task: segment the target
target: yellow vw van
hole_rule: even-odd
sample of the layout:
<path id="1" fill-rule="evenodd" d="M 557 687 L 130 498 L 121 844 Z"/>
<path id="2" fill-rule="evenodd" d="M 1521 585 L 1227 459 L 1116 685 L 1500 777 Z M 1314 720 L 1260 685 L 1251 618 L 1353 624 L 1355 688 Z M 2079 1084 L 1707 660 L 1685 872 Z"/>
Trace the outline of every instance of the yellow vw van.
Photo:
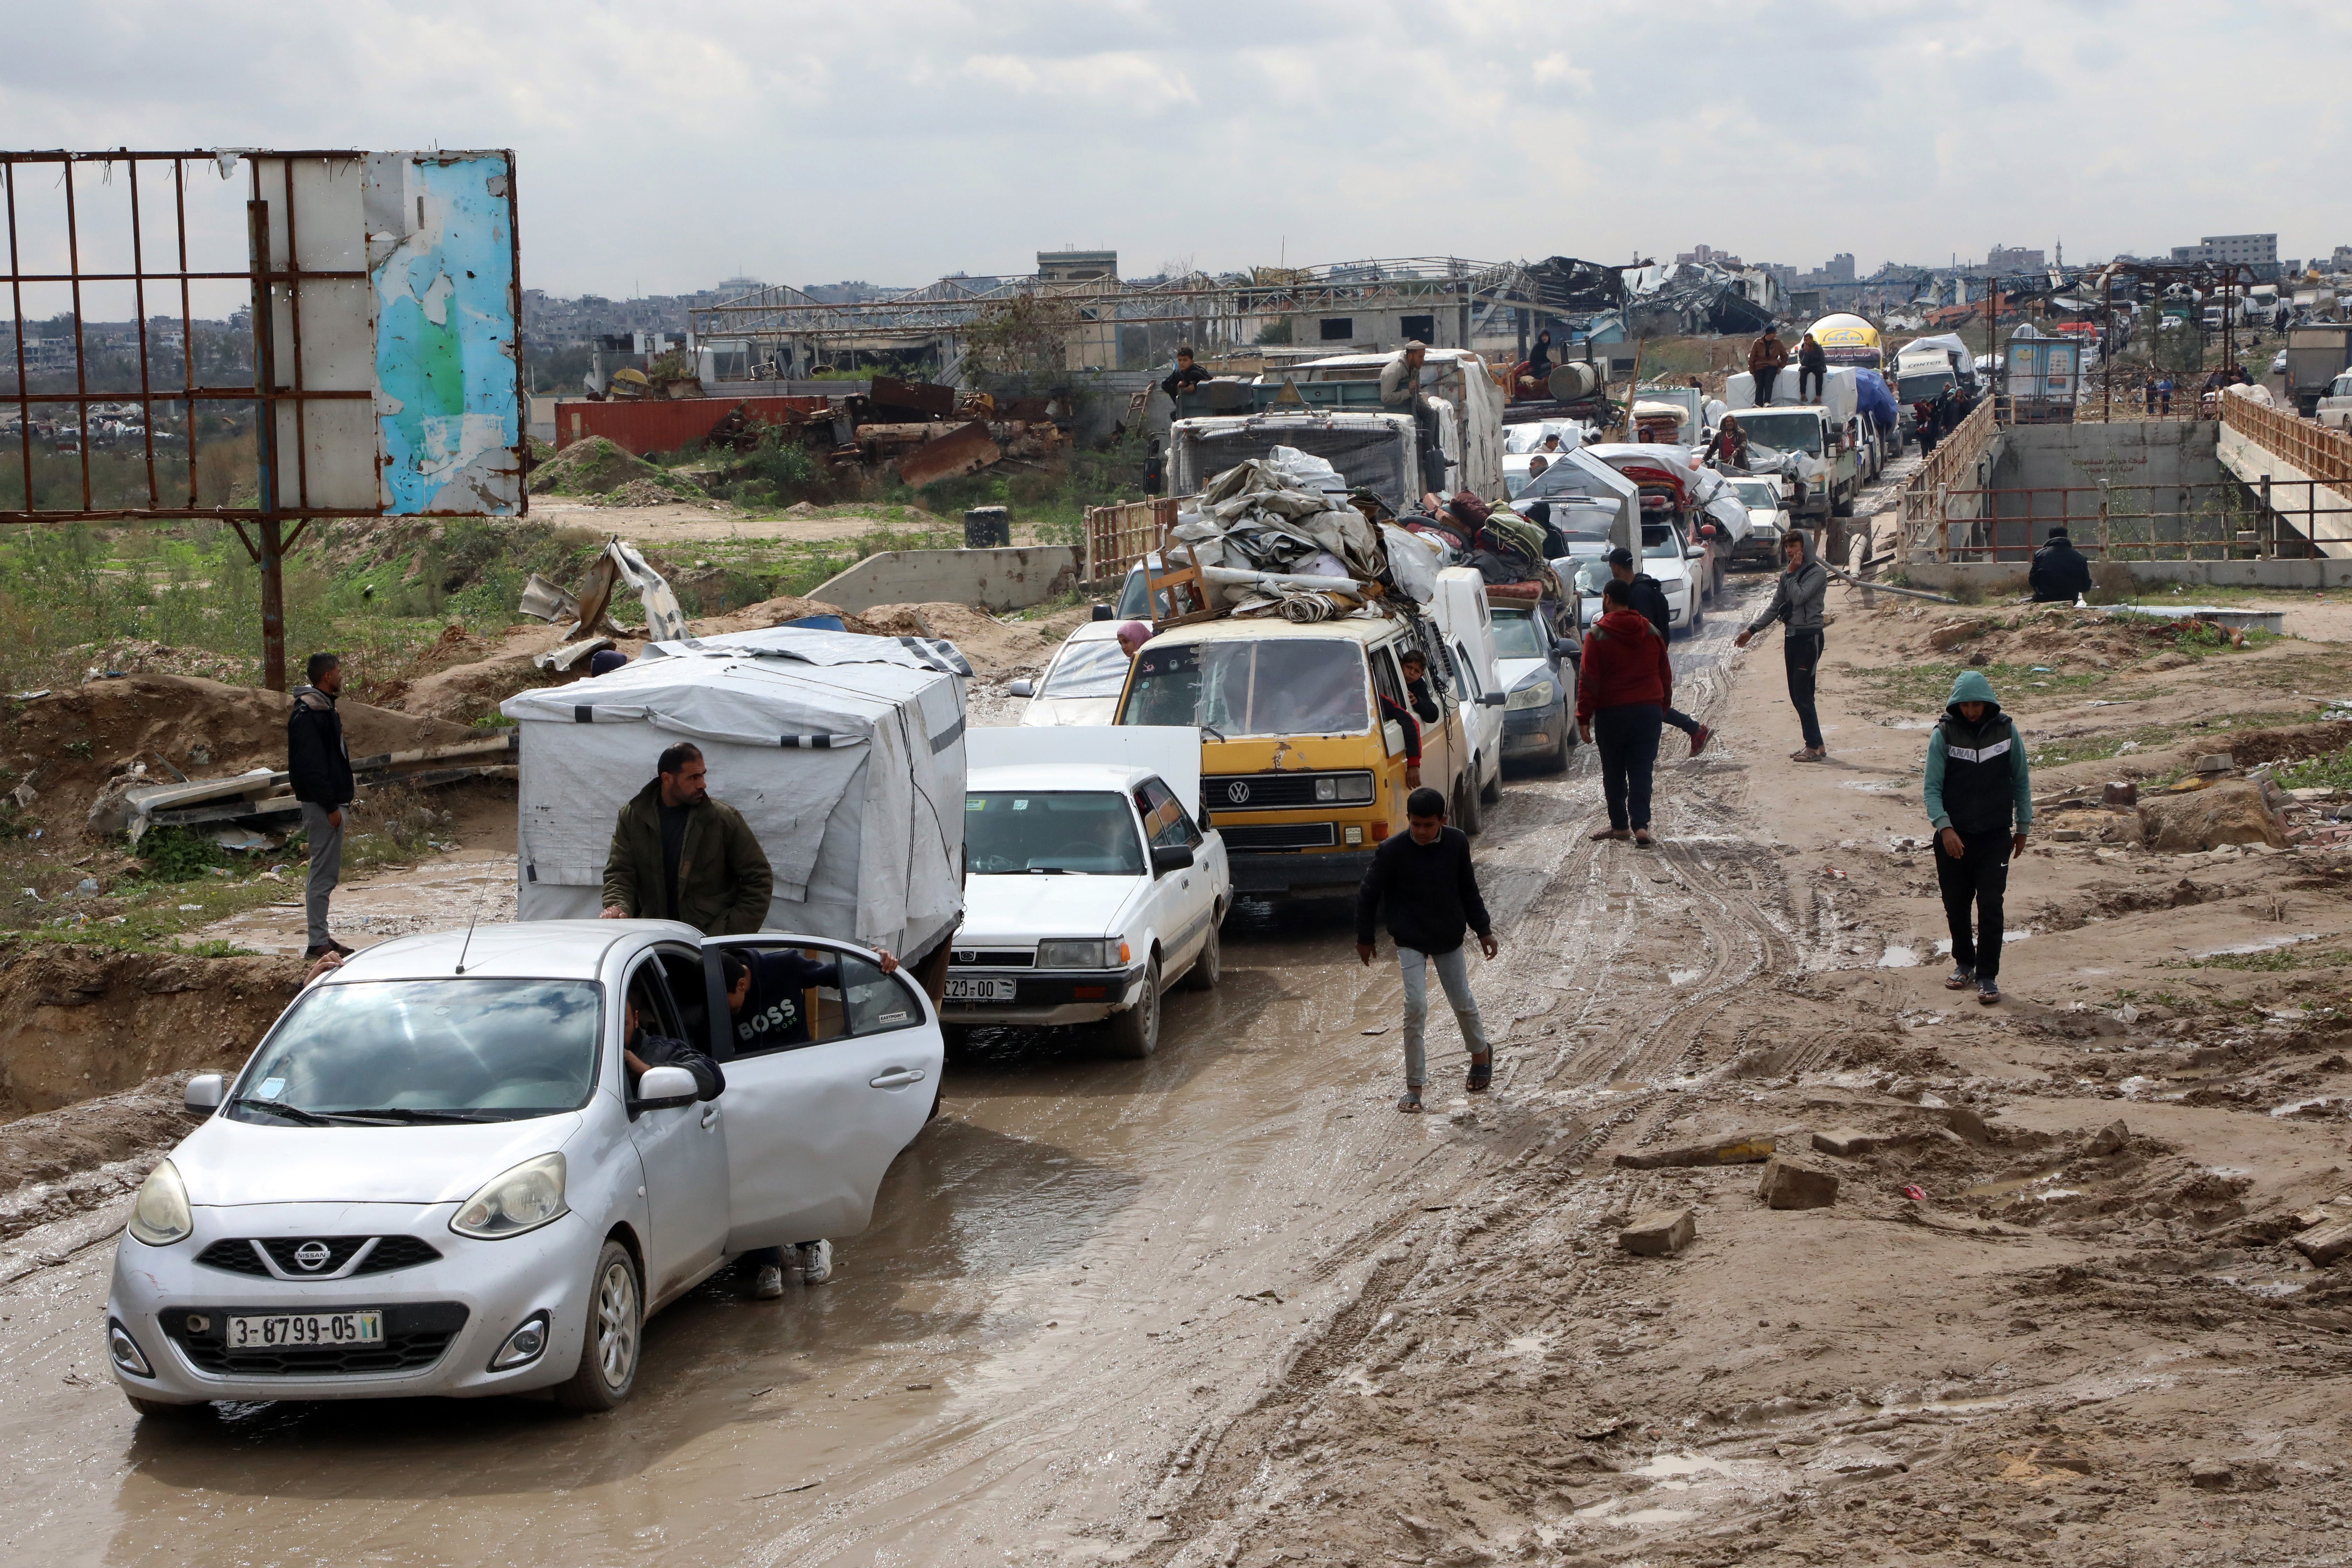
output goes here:
<path id="1" fill-rule="evenodd" d="M 1168 628 L 1142 647 L 1132 663 L 1115 723 L 1197 726 L 1202 738 L 1201 815 L 1219 830 L 1227 847 L 1236 894 L 1331 894 L 1354 888 L 1381 840 L 1405 828 L 1407 742 L 1403 723 L 1382 716 L 1380 697 L 1410 712 L 1399 660 L 1409 647 L 1423 652 L 1429 666 L 1428 693 L 1439 706 L 1440 719 L 1422 724 L 1422 783 L 1446 794 L 1453 824 L 1477 832 L 1483 809 L 1449 655 L 1433 622 L 1359 616 L 1304 626 L 1276 619 L 1224 619 Z"/>

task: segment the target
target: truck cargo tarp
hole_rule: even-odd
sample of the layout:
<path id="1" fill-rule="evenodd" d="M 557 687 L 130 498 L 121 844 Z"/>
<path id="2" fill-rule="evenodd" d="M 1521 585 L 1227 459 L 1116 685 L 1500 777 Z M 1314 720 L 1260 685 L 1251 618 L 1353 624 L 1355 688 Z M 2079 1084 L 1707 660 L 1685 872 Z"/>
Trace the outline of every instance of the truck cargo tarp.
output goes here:
<path id="1" fill-rule="evenodd" d="M 522 920 L 587 918 L 598 913 L 604 865 L 618 810 L 655 777 L 658 752 L 682 739 L 702 747 L 713 795 L 739 812 L 766 851 L 776 879 L 765 928 L 842 939 L 919 956 L 961 920 L 964 700 L 961 681 L 895 639 L 782 628 L 662 647 L 661 652 L 593 680 L 515 695 L 499 710 L 520 725 L 518 912 Z M 824 658 L 781 657 L 777 648 L 793 641 Z M 866 644 L 870 658 L 853 662 L 841 643 Z"/>
<path id="2" fill-rule="evenodd" d="M 1665 469 L 1675 477 L 1692 510 L 1715 521 L 1735 544 L 1745 539 L 1749 528 L 1746 507 L 1721 475 L 1706 465 L 1691 446 L 1664 443 L 1608 443 L 1593 445 L 1582 450 L 1636 483 L 1633 471 L 1646 468 Z"/>
<path id="3" fill-rule="evenodd" d="M 1856 415 L 1858 404 L 1854 368 L 1832 364 L 1823 377 L 1818 405 L 1825 407 L 1834 420 L 1840 424 Z M 1749 373 L 1743 371 L 1727 375 L 1724 400 L 1730 410 L 1739 413 L 1756 406 L 1754 379 Z M 1801 395 L 1798 368 L 1793 364 L 1781 369 L 1775 379 L 1771 407 L 1800 406 Z"/>
<path id="4" fill-rule="evenodd" d="M 1592 456 L 1591 448 L 1580 447 L 1565 453 L 1541 474 L 1534 477 L 1513 500 L 1514 508 L 1524 513 L 1529 504 L 1552 497 L 1581 497 L 1615 505 L 1619 510 L 1612 536 L 1612 544 L 1632 548 L 1638 540 L 1639 488 L 1611 466 Z"/>

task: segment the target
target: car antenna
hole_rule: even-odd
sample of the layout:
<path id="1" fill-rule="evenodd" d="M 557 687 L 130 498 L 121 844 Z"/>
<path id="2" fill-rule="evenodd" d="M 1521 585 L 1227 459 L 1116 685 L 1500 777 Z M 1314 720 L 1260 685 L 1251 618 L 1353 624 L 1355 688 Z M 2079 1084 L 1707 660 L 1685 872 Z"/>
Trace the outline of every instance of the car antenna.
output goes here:
<path id="1" fill-rule="evenodd" d="M 487 882 L 478 889 L 476 902 L 455 968 L 456 975 L 462 977 L 465 973 L 465 959 L 469 952 L 471 937 L 478 919 L 482 895 L 487 889 Z"/>

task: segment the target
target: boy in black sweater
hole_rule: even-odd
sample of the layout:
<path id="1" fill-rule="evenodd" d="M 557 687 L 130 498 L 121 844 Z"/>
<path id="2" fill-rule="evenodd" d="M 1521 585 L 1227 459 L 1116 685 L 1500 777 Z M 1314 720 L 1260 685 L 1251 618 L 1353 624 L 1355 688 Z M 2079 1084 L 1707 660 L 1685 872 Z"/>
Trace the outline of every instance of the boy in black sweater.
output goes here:
<path id="1" fill-rule="evenodd" d="M 1445 799 L 1436 789 L 1415 788 L 1406 801 L 1409 832 L 1386 839 L 1376 852 L 1359 891 L 1357 953 L 1367 967 L 1373 961 L 1376 921 L 1382 916 L 1396 944 L 1404 986 L 1404 1040 L 1406 1090 L 1396 1105 L 1401 1112 L 1420 1112 L 1426 1073 L 1424 1030 L 1428 1009 L 1427 968 L 1434 966 L 1472 1058 L 1465 1089 L 1482 1091 L 1491 1083 L 1491 1054 L 1468 980 L 1464 947 L 1465 929 L 1475 932 L 1483 953 L 1490 960 L 1499 952 L 1477 887 L 1466 835 L 1444 825 Z"/>

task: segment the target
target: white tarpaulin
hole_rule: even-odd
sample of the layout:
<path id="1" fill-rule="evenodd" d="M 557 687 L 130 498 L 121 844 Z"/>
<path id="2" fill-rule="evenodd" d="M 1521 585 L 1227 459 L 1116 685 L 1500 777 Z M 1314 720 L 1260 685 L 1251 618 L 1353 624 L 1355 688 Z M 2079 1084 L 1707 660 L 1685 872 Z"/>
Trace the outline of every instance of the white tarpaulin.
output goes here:
<path id="1" fill-rule="evenodd" d="M 776 877 L 766 928 L 836 938 L 918 956 L 955 927 L 961 910 L 964 694 L 961 680 L 898 639 L 782 629 L 663 645 L 624 668 L 583 682 L 518 694 L 500 706 L 520 726 L 519 916 L 526 920 L 593 917 L 599 910 L 604 869 L 617 812 L 655 776 L 659 751 L 682 739 L 702 747 L 712 795 L 739 811 L 766 852 Z M 822 660 L 776 651 L 800 638 L 824 638 Z M 867 660 L 851 663 L 845 643 L 866 644 Z"/>
<path id="2" fill-rule="evenodd" d="M 1854 416 L 1859 405 L 1853 368 L 1832 364 L 1827 371 L 1812 405 L 1825 407 L 1834 421 L 1841 423 Z M 1729 410 L 1739 413 L 1756 406 L 1754 377 L 1743 370 L 1727 376 L 1725 402 Z M 1798 367 L 1792 363 L 1777 373 L 1771 404 L 1772 407 L 1801 405 Z"/>

